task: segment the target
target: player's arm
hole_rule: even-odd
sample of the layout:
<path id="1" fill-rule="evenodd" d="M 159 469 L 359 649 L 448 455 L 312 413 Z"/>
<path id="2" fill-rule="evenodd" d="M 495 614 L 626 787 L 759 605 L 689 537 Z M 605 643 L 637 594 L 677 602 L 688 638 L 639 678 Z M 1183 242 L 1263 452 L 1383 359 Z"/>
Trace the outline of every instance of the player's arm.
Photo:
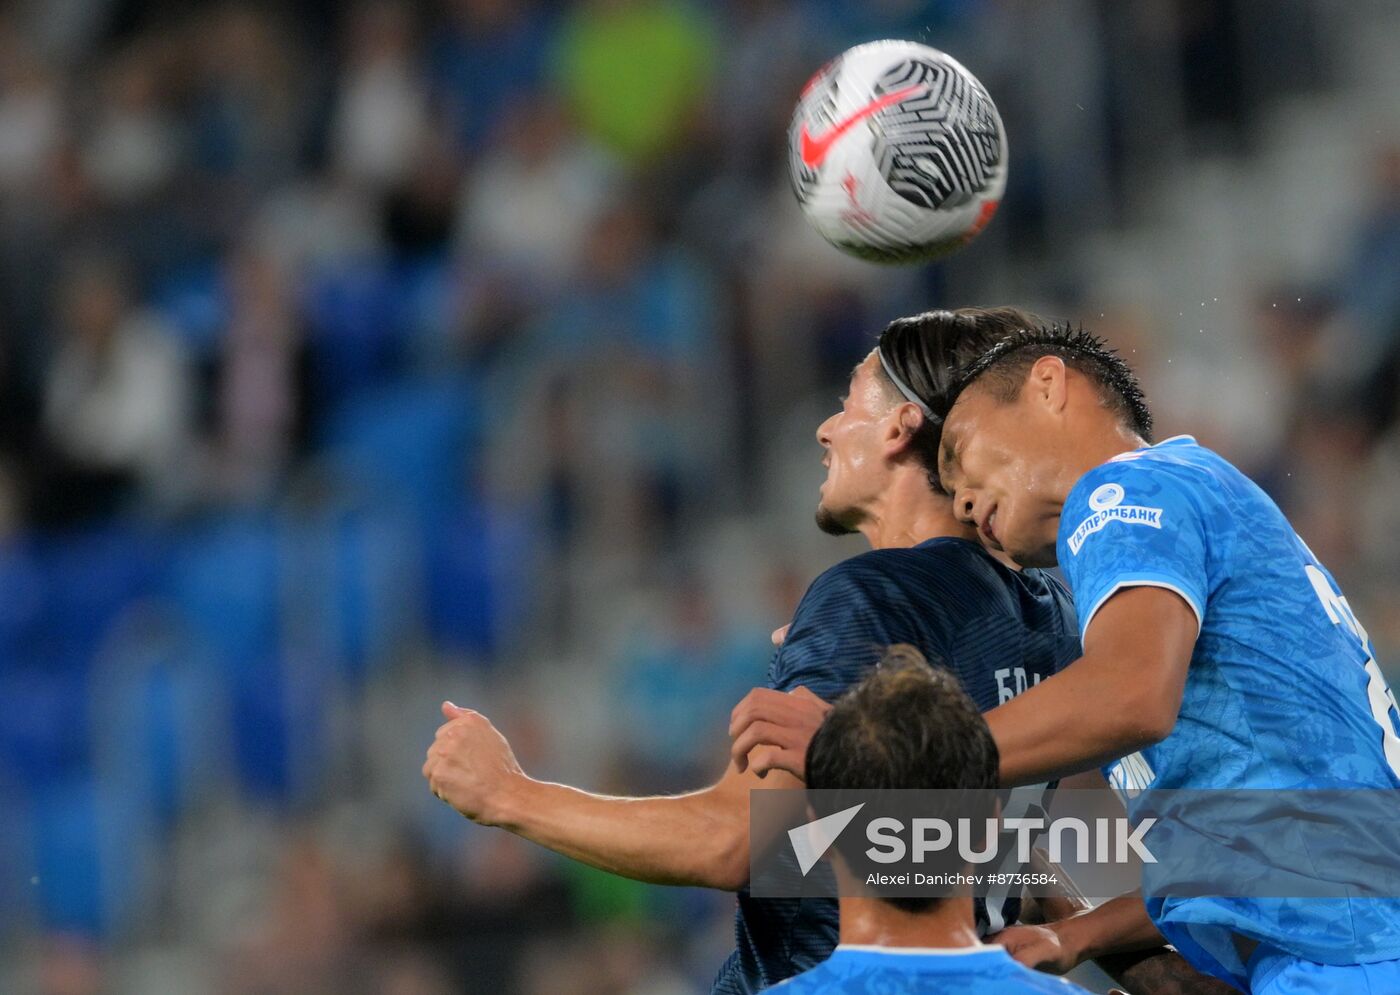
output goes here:
<path id="1" fill-rule="evenodd" d="M 1039 783 L 1096 767 L 1164 739 L 1174 726 L 1182 699 L 1187 669 L 1198 631 L 1197 615 L 1188 603 L 1169 589 L 1145 586 L 1125 589 L 1112 596 L 1096 614 L 1086 636 L 1083 656 L 1062 671 L 986 714 L 1001 755 L 1002 783 L 1006 786 Z M 731 757 L 739 767 L 763 774 L 778 769 L 802 778 L 806 745 L 830 706 L 816 697 L 757 689 L 738 704 L 731 717 Z"/>
<path id="2" fill-rule="evenodd" d="M 1180 710 L 1188 668 L 1210 596 L 1213 531 L 1227 514 L 1207 477 L 1130 458 L 1095 469 L 1076 485 L 1061 514 L 1065 528 L 1080 523 L 1056 548 L 1080 615 L 1083 656 L 1052 677 L 986 714 L 1000 751 L 1004 785 L 1032 783 L 1094 767 L 1155 744 L 1171 733 Z M 1104 505 L 1136 509 L 1140 517 L 1086 528 Z"/>
<path id="3" fill-rule="evenodd" d="M 1226 995 L 1234 990 L 1230 986 L 1194 970 L 1177 951 L 1170 949 L 1148 919 L 1140 894 L 1125 896 L 1095 907 L 1064 869 L 1050 862 L 1045 850 L 1035 849 L 1029 869 L 1050 875 L 1057 883 L 1053 894 L 1023 897 L 1022 921 L 1001 931 L 988 939 L 1005 947 L 1021 964 L 1042 971 L 1063 974 L 1089 959 L 1134 995 Z M 1098 770 L 1075 775 L 1060 781 L 1060 788 L 1110 790 Z"/>
<path id="4" fill-rule="evenodd" d="M 730 765 L 718 782 L 707 788 L 679 796 L 634 798 L 605 796 L 527 777 L 504 738 L 481 713 L 444 704 L 447 721 L 438 731 L 422 771 L 436 795 L 472 821 L 505 829 L 566 856 L 610 872 L 651 883 L 703 886 L 735 891 L 747 883 L 749 867 L 749 792 L 751 788 L 796 787 L 799 782 L 790 778 L 763 781 Z"/>
<path id="5" fill-rule="evenodd" d="M 788 775 L 764 778 L 731 762 L 718 783 L 699 791 L 672 797 L 626 798 L 597 795 L 562 785 L 533 780 L 524 775 L 504 739 L 482 715 L 444 704 L 448 722 L 439 729 L 422 771 L 436 794 L 473 821 L 501 827 L 572 858 L 615 873 L 653 883 L 696 885 L 735 890 L 747 883 L 750 851 L 749 793 L 752 788 L 797 788 L 801 782 Z M 834 674 L 866 655 L 874 662 L 877 634 L 872 627 L 876 612 L 858 574 L 847 562 L 824 573 L 803 597 L 773 665 L 770 683 L 776 694 L 808 685 L 835 696 Z"/>
<path id="6" fill-rule="evenodd" d="M 1003 946 L 1019 961 L 1038 970 L 1059 974 L 1067 973 L 1086 960 L 1162 948 L 1166 941 L 1149 920 L 1140 893 L 1133 893 L 1115 898 L 1096 907 L 1081 899 L 1069 901 L 1068 915 L 1056 918 L 1053 911 L 1058 903 L 1040 903 L 1038 907 L 1050 914 L 1044 924 L 1011 926 L 991 937 L 991 941 Z"/>
<path id="7" fill-rule="evenodd" d="M 1002 784 L 1009 786 L 1043 782 L 1101 765 L 1161 741 L 1171 732 L 1180 709 L 1187 672 L 1198 631 L 1198 617 L 1192 606 L 1175 591 L 1155 586 L 1136 586 L 1117 591 L 1100 607 L 1084 636 L 1084 655 L 1057 674 L 985 714 L 1000 752 Z"/>
<path id="8" fill-rule="evenodd" d="M 1236 991 L 1232 986 L 1194 970 L 1180 955 L 1164 946 L 1165 940 L 1150 921 L 1140 893 L 1135 892 L 1111 900 L 1093 909 L 1082 906 L 1073 914 L 1040 926 L 1013 926 L 992 938 L 1023 964 L 1049 973 L 1064 974 L 1089 959 L 1135 995 L 1226 995 Z"/>

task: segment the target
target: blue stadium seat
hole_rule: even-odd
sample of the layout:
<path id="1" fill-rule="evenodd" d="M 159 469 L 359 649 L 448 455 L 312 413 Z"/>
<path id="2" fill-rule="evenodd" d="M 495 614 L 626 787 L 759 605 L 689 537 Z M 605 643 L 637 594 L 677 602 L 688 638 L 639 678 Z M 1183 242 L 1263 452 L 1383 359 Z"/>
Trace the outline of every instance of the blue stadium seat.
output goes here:
<path id="1" fill-rule="evenodd" d="M 13 541 L 0 546 L 0 590 L 5 593 L 0 599 L 0 673 L 15 669 L 20 661 L 32 658 L 42 643 L 48 593 L 48 578 L 30 542 Z"/>
<path id="2" fill-rule="evenodd" d="M 75 668 L 45 670 L 38 666 L 27 666 L 22 669 L 12 669 L 0 674 L 0 765 L 6 766 L 23 784 L 34 787 L 79 774 L 87 769 L 91 754 L 91 747 L 86 674 Z"/>
<path id="3" fill-rule="evenodd" d="M 394 651 L 421 633 L 424 540 L 421 528 L 411 516 L 375 504 L 345 501 L 289 525 L 286 548 L 292 585 L 289 594 L 298 607 L 295 618 L 287 620 L 290 645 L 324 660 L 343 677 L 358 683 L 373 669 L 392 660 Z"/>
<path id="4" fill-rule="evenodd" d="M 41 925 L 49 929 L 101 937 L 114 931 L 139 908 L 134 898 L 147 871 L 139 820 L 132 805 L 115 792 L 108 791 L 92 778 L 78 778 L 50 783 L 35 795 L 32 822 L 33 879 Z"/>
<path id="5" fill-rule="evenodd" d="M 0 943 L 5 942 L 8 933 L 21 925 L 20 911 L 30 908 L 34 899 L 33 872 L 33 813 L 29 794 L 11 773 L 4 762 L 0 759 L 0 797 L 6 800 L 0 807 L 0 909 L 8 910 L 0 920 Z"/>
<path id="6" fill-rule="evenodd" d="M 237 775 L 247 796 L 260 801 L 290 807 L 303 800 L 317 787 L 316 779 L 323 771 L 327 700 L 332 689 L 325 669 L 314 657 L 273 655 L 246 662 L 239 672 L 240 678 L 229 687 L 233 738 L 233 754 Z"/>
<path id="7" fill-rule="evenodd" d="M 45 626 L 64 657 L 80 660 L 85 666 L 112 625 L 126 607 L 153 590 L 164 567 L 166 546 L 163 537 L 120 524 L 97 530 L 43 537 L 35 541 L 35 555 L 48 582 L 44 610 Z"/>
<path id="8" fill-rule="evenodd" d="M 400 280 L 386 261 L 369 257 L 356 263 L 346 263 L 314 275 L 309 282 L 303 303 L 309 327 L 312 373 L 316 394 L 323 404 L 333 404 L 387 380 L 401 362 L 405 348 L 405 304 Z"/>
<path id="9" fill-rule="evenodd" d="M 428 555 L 427 613 L 430 632 L 438 645 L 489 662 L 501 648 L 501 637 L 519 623 L 527 612 L 532 568 L 539 553 L 535 532 L 523 514 L 460 501 L 456 510 L 437 519 L 431 528 Z"/>
<path id="10" fill-rule="evenodd" d="M 424 516 L 459 493 L 470 472 L 477 433 L 475 394 L 466 381 L 453 377 L 440 377 L 425 381 L 412 381 L 381 388 L 351 399 L 333 415 L 322 440 L 333 465 L 380 497 L 398 500 Z"/>
<path id="11" fill-rule="evenodd" d="M 271 653 L 278 639 L 280 575 L 277 523 L 271 518 L 251 517 L 220 522 L 186 536 L 175 546 L 166 583 L 167 594 L 206 642 L 231 666 Z"/>
<path id="12" fill-rule="evenodd" d="M 153 292 L 153 305 L 189 352 L 196 359 L 207 360 L 213 357 L 222 339 L 229 320 L 229 302 L 223 286 L 221 273 L 214 260 L 200 260 L 165 274 Z"/>
<path id="13" fill-rule="evenodd" d="M 227 683 L 210 651 L 171 612 L 151 605 L 121 628 L 103 654 L 92 678 L 92 718 L 96 771 L 108 786 L 116 787 L 142 809 L 147 822 L 166 831 L 200 794 L 218 790 L 226 774 L 231 735 Z"/>

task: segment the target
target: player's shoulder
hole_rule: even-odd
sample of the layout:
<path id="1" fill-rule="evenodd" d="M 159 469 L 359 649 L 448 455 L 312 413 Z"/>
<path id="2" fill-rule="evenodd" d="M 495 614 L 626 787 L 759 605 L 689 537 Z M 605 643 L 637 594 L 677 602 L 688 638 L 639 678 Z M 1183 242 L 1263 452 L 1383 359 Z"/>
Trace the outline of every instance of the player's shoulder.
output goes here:
<path id="1" fill-rule="evenodd" d="M 1128 496 L 1173 498 L 1207 504 L 1217 498 L 1223 487 L 1227 487 L 1243 476 L 1241 472 L 1226 460 L 1188 436 L 1179 436 L 1157 444 L 1122 453 L 1088 471 L 1073 485 L 1066 505 L 1086 505 L 1096 512 L 1119 504 Z"/>
<path id="2" fill-rule="evenodd" d="M 954 537 L 938 537 L 910 547 L 872 549 L 848 558 L 827 569 L 813 583 L 812 588 L 864 587 L 889 581 L 902 582 L 914 577 L 924 580 L 933 580 L 942 575 L 964 576 L 970 571 L 996 569 L 997 563 L 978 543 Z"/>
<path id="3" fill-rule="evenodd" d="M 1017 962 L 999 948 L 995 948 L 999 954 L 988 964 L 981 965 L 968 979 L 969 983 L 964 990 L 977 993 L 994 992 L 1000 995 L 1011 993 L 1023 993 L 1027 995 L 1089 995 L 1086 989 L 1065 978 L 1036 971 Z"/>

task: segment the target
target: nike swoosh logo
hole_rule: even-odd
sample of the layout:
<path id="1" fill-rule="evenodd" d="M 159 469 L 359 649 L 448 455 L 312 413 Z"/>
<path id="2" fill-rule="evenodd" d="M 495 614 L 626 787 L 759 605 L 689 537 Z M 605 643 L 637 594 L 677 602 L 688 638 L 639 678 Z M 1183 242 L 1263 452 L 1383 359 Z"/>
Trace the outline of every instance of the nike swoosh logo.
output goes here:
<path id="1" fill-rule="evenodd" d="M 857 123 L 887 107 L 901 102 L 926 88 L 924 84 L 915 84 L 900 90 L 889 93 L 870 102 L 818 136 L 812 136 L 804 121 L 800 133 L 800 154 L 804 165 L 810 169 L 816 168 L 823 160 L 834 143 Z"/>

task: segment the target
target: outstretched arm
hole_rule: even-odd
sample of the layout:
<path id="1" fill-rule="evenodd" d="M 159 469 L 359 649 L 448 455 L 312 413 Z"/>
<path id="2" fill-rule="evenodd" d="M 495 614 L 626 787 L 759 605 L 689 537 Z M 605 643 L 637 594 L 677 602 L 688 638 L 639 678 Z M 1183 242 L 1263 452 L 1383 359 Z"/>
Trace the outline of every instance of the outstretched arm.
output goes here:
<path id="1" fill-rule="evenodd" d="M 422 770 L 434 794 L 468 818 L 481 824 L 501 827 L 568 857 L 617 874 L 653 883 L 703 886 L 735 891 L 747 883 L 749 866 L 749 790 L 754 787 L 798 787 L 794 778 L 761 780 L 730 765 L 717 783 L 699 791 L 671 797 L 626 798 L 597 795 L 564 785 L 534 780 L 523 773 L 505 739 L 482 714 L 445 703 L 442 710 L 449 721 L 439 728 Z"/>
<path id="2" fill-rule="evenodd" d="M 1187 671 L 1198 632 L 1197 614 L 1181 596 L 1165 588 L 1143 586 L 1124 589 L 1111 596 L 1095 614 L 1084 639 L 1084 654 L 1059 673 L 985 714 L 1001 757 L 1001 778 L 1004 786 L 1038 783 L 1096 767 L 1160 741 L 1171 732 L 1180 709 Z"/>

